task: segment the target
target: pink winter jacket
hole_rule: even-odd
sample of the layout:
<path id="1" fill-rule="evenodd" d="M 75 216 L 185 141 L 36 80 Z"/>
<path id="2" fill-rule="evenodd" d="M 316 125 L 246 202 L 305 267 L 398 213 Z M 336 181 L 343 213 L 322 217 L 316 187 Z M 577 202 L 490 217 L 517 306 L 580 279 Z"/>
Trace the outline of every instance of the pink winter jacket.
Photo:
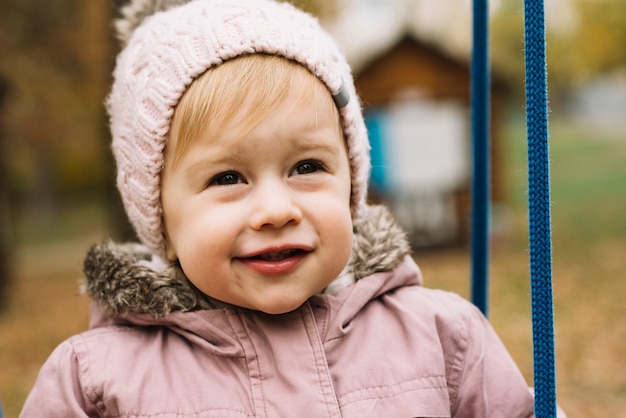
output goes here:
<path id="1" fill-rule="evenodd" d="M 86 290 L 96 301 L 91 329 L 64 341 L 48 358 L 23 408 L 21 417 L 272 417 L 505 417 L 533 417 L 533 398 L 519 370 L 485 318 L 474 306 L 454 294 L 422 287 L 419 269 L 407 252 L 402 234 L 386 232 L 383 238 L 360 237 L 356 243 L 367 241 L 373 249 L 353 253 L 352 272 L 357 282 L 334 292 L 316 295 L 295 311 L 281 315 L 268 315 L 231 306 L 213 306 L 178 276 L 170 285 L 167 281 L 176 274 L 152 267 L 149 257 L 136 251 L 138 247 L 126 247 L 108 243 L 92 250 L 85 267 L 90 281 Z M 126 294 L 129 278 L 140 286 Z M 154 293 L 172 286 L 180 288 L 167 290 L 165 299 Z M 392 257 L 379 257 L 380 244 Z M 378 225 L 388 216 L 383 212 L 376 217 Z"/>

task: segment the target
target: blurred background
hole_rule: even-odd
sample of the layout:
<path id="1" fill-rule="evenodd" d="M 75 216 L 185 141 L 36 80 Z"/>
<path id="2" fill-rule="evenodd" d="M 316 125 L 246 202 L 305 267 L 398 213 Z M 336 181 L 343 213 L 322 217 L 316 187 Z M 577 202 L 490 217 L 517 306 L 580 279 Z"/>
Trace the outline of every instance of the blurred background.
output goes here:
<path id="1" fill-rule="evenodd" d="M 6 417 L 16 417 L 45 359 L 60 341 L 87 328 L 89 301 L 78 293 L 83 255 L 92 243 L 111 237 L 117 240 L 133 239 L 116 192 L 104 104 L 118 47 L 109 26 L 121 1 L 91 0 L 4 0 L 0 22 L 0 394 Z M 554 279 L 558 399 L 570 417 L 620 416 L 626 409 L 626 108 L 626 3 L 622 0 L 546 0 L 548 52 L 554 256 Z M 388 204 L 409 232 L 428 286 L 448 289 L 469 297 L 469 261 L 468 236 L 470 155 L 469 132 L 469 59 L 471 51 L 471 1 L 465 0 L 311 0 L 293 2 L 317 15 L 349 56 L 364 105 L 372 146 L 371 200 Z M 532 381 L 532 349 L 527 242 L 526 141 L 524 113 L 523 0 L 490 1 L 491 10 L 493 219 L 489 317 L 531 385 Z"/>

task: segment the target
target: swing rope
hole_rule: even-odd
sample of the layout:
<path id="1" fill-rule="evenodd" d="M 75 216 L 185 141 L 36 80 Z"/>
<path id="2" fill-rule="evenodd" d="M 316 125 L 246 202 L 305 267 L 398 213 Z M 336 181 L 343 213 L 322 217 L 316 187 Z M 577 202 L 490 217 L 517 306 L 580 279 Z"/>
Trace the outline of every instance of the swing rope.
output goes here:
<path id="1" fill-rule="evenodd" d="M 537 418 L 556 417 L 556 385 L 554 339 L 554 321 L 552 287 L 552 254 L 550 208 L 550 181 L 549 164 L 546 47 L 544 5 L 543 0 L 524 0 L 525 33 L 526 105 L 526 119 L 528 143 L 528 203 L 530 270 L 534 366 L 535 414 Z M 471 254 L 472 260 L 472 300 L 483 313 L 487 314 L 488 295 L 490 185 L 489 95 L 490 91 L 488 45 L 488 0 L 473 0 L 473 41 L 471 73 L 472 151 L 473 157 Z"/>
<path id="2" fill-rule="evenodd" d="M 471 211 L 472 215 L 471 250 L 472 263 L 471 280 L 472 285 L 471 294 L 473 303 L 487 316 L 488 310 L 488 281 L 489 245 L 490 189 L 490 137 L 489 133 L 490 117 L 490 95 L 488 43 L 489 36 L 488 27 L 488 11 L 487 0 L 473 0 L 473 42 L 471 66 L 471 93 L 472 151 L 473 165 Z"/>
<path id="3" fill-rule="evenodd" d="M 550 174 L 548 132 L 548 112 L 545 21 L 543 0 L 524 0 L 525 34 L 526 92 L 526 119 L 528 143 L 528 186 L 529 190 L 528 205 L 530 265 L 533 333 L 534 359 L 535 414 L 539 418 L 556 416 L 556 391 L 553 300 L 552 289 L 552 258 L 550 200 Z"/>

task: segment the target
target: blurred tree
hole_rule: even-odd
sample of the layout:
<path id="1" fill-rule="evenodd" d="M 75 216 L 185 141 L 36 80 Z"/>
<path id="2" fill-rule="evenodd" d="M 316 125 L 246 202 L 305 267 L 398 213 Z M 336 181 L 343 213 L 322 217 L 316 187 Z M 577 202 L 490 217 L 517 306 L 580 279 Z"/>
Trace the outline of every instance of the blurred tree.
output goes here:
<path id="1" fill-rule="evenodd" d="M 550 92 L 553 104 L 561 98 L 566 98 L 571 89 L 595 75 L 626 67 L 626 5 L 623 0 L 569 0 L 555 3 L 553 9 L 548 9 L 547 20 L 548 65 Z M 523 20 L 523 0 L 502 1 L 492 20 L 491 35 L 492 58 L 499 71 L 509 79 L 518 93 L 523 94 L 524 66 L 523 49 L 524 35 Z"/>
<path id="2" fill-rule="evenodd" d="M 306 11 L 318 17 L 322 20 L 327 19 L 335 15 L 338 11 L 338 7 L 337 0 L 286 0 L 302 10 Z"/>
<path id="3" fill-rule="evenodd" d="M 108 6 L 107 0 L 60 0 L 53 2 L 41 2 L 33 0 L 5 0 L 0 18 L 0 43 L 5 58 L 0 63 L 0 71 L 12 86 L 12 93 L 7 108 L 7 137 L 10 142 L 11 180 L 21 191 L 21 198 L 29 201 L 36 210 L 46 213 L 54 210 L 59 200 L 78 194 L 88 194 L 105 181 L 101 144 L 103 117 L 102 101 L 105 94 L 110 72 L 110 43 L 104 39 L 109 27 L 106 18 Z"/>
<path id="4" fill-rule="evenodd" d="M 508 80 L 513 92 L 519 94 L 523 94 L 524 87 L 523 32 L 523 0 L 503 1 L 491 19 L 490 36 L 491 57 L 494 67 L 496 67 L 500 76 Z"/>
<path id="5" fill-rule="evenodd" d="M 7 143 L 3 127 L 3 118 L 0 117 L 0 312 L 5 307 L 7 296 L 7 289 L 13 277 L 12 258 L 13 229 L 11 219 L 12 212 L 11 203 L 11 193 L 8 180 Z M 0 77 L 0 115 L 2 115 L 8 91 L 8 83 Z"/>
<path id="6" fill-rule="evenodd" d="M 622 0 L 571 0 L 578 13 L 578 29 L 570 39 L 565 39 L 560 46 L 570 52 L 569 57 L 572 69 L 572 78 L 575 82 L 586 79 L 594 74 L 608 72 L 618 68 L 626 68 L 626 2 Z"/>

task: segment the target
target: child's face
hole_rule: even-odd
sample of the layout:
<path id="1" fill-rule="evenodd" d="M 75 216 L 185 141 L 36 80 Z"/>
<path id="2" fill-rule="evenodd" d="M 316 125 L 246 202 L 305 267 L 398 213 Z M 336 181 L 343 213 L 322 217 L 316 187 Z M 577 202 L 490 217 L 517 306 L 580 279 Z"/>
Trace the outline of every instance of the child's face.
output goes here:
<path id="1" fill-rule="evenodd" d="M 292 87 L 287 97 L 278 103 L 260 123 L 242 135 L 241 122 L 246 116 L 245 108 L 231 119 L 217 136 L 204 132 L 177 165 L 163 174 L 162 201 L 168 240 L 168 257 L 179 261 L 190 281 L 205 294 L 227 303 L 272 314 L 285 313 L 297 308 L 311 296 L 323 290 L 344 268 L 350 256 L 352 243 L 352 224 L 350 206 L 350 170 L 346 151 L 337 116 L 330 103 L 314 100 L 312 92 L 302 87 Z M 323 94 L 329 94 L 320 83 Z"/>

